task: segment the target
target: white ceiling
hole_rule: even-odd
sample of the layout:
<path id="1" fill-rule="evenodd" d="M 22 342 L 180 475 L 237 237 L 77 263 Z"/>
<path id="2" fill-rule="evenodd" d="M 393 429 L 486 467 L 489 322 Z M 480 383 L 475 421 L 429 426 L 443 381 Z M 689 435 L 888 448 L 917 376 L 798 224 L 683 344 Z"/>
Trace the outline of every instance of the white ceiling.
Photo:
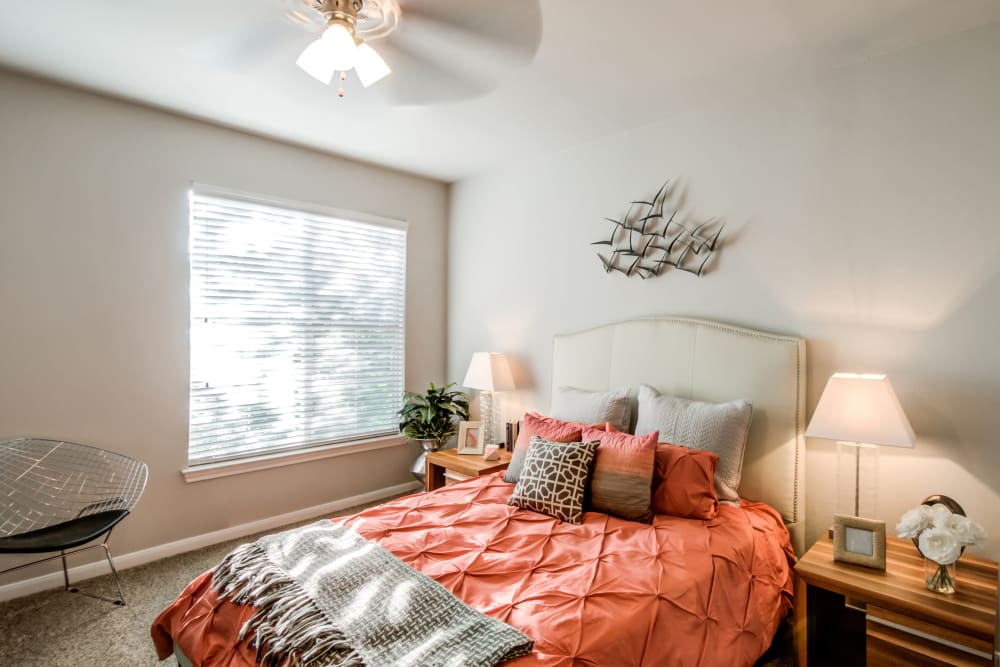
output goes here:
<path id="1" fill-rule="evenodd" d="M 608 0 L 540 0 L 542 35 L 536 58 L 489 94 L 469 101 L 406 107 L 391 106 L 375 85 L 365 91 L 350 81 L 345 100 L 299 71 L 294 57 L 312 39 L 305 33 L 288 38 L 282 47 L 256 53 L 245 37 L 271 21 L 280 22 L 281 0 L 5 0 L 0 11 L 0 64 L 315 148 L 450 181 L 511 161 L 635 127 L 728 95 L 751 95 L 763 87 L 794 80 L 1000 20 L 1000 3 L 993 0 L 807 0 L 631 0 L 617 17 L 608 14 Z M 493 5 L 499 0 L 455 0 L 461 6 Z M 402 0 L 405 23 L 407 6 L 421 6 L 421 0 Z M 235 52 L 244 54 L 238 64 L 225 60 Z"/>

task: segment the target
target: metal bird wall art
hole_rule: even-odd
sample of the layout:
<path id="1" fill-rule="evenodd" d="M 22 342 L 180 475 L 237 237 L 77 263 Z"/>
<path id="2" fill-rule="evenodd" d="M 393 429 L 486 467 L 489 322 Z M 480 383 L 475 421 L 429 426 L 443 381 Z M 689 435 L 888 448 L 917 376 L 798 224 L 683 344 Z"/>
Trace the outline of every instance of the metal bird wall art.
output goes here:
<path id="1" fill-rule="evenodd" d="M 637 276 L 644 279 L 661 275 L 668 267 L 701 276 L 705 274 L 710 261 L 721 247 L 721 237 L 725 224 L 715 218 L 700 222 L 678 219 L 679 208 L 668 202 L 672 197 L 671 181 L 666 181 L 650 200 L 631 201 L 622 219 L 603 218 L 612 225 L 609 238 L 591 243 L 591 245 L 608 246 L 608 254 L 597 253 L 606 272 L 617 271 L 628 277 Z"/>

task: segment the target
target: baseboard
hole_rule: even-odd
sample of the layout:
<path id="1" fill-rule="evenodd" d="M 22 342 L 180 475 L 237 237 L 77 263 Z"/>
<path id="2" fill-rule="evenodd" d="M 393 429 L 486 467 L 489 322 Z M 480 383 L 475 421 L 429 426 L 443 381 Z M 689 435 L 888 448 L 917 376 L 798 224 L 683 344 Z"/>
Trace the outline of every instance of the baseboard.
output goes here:
<path id="1" fill-rule="evenodd" d="M 115 566 L 120 570 L 138 566 L 176 555 L 316 517 L 328 515 L 347 508 L 370 503 L 421 489 L 423 485 L 419 482 L 413 481 L 333 501 L 328 503 L 195 536 L 125 554 L 114 555 Z M 0 602 L 63 586 L 62 570 L 0 586 Z M 102 560 L 71 567 L 69 571 L 71 582 L 77 582 L 109 573 L 107 563 Z"/>

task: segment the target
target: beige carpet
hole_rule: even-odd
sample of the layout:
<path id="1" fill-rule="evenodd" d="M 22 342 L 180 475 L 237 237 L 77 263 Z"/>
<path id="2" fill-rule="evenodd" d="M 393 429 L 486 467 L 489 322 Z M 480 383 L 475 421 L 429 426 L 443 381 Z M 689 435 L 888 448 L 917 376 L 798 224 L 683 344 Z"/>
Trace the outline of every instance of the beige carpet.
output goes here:
<path id="1" fill-rule="evenodd" d="M 120 607 L 79 594 L 71 594 L 59 589 L 0 603 L 0 667 L 140 667 L 148 665 L 177 665 L 173 658 L 160 663 L 157 658 L 149 634 L 150 625 L 163 608 L 170 604 L 187 583 L 199 574 L 213 567 L 236 545 L 249 540 L 245 537 L 120 572 L 128 606 Z M 82 590 L 112 598 L 116 595 L 111 574 L 79 583 Z M 337 515 L 348 515 L 375 504 L 346 509 Z"/>

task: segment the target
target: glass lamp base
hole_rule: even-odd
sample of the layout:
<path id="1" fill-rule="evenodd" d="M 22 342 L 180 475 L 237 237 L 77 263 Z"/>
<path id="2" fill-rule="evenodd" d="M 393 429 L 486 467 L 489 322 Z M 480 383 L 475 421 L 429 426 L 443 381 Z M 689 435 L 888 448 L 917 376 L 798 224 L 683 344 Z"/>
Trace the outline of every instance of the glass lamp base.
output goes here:
<path id="1" fill-rule="evenodd" d="M 482 426 L 482 442 L 485 444 L 492 444 L 496 442 L 494 424 L 494 397 L 492 391 L 482 390 L 479 396 L 480 418 Z"/>
<path id="2" fill-rule="evenodd" d="M 879 462 L 879 447 L 870 445 L 860 445 L 855 443 L 837 442 L 837 496 L 836 509 L 837 513 L 854 516 L 877 516 L 877 477 Z"/>

